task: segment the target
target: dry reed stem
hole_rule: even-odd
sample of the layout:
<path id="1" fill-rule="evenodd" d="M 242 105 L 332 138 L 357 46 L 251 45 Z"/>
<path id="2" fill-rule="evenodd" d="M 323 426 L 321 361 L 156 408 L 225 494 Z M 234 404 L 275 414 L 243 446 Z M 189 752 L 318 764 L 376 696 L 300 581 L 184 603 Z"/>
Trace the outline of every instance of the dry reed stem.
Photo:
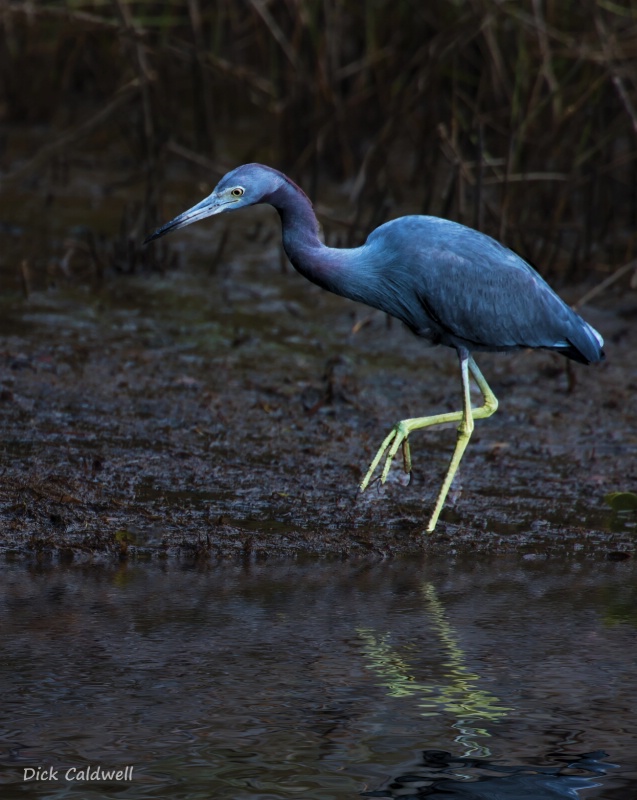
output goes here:
<path id="1" fill-rule="evenodd" d="M 323 180 L 345 179 L 353 207 L 349 230 L 364 230 L 398 212 L 421 210 L 470 222 L 538 257 L 540 267 L 553 262 L 565 272 L 573 261 L 587 270 L 594 255 L 607 263 L 626 258 L 618 243 L 618 231 L 631 232 L 637 215 L 637 193 L 631 190 L 630 169 L 637 182 L 637 77 L 633 64 L 637 51 L 636 20 L 613 13 L 612 4 L 594 4 L 592 12 L 574 2 L 517 4 L 498 0 L 472 0 L 464 4 L 388 2 L 343 5 L 339 0 L 237 3 L 230 0 L 209 4 L 196 0 L 169 0 L 161 4 L 114 0 L 87 13 L 76 4 L 53 2 L 24 3 L 16 0 L 2 4 L 6 46 L 0 53 L 0 75 L 18 99 L 25 65 L 49 47 L 68 87 L 91 70 L 139 93 L 141 122 L 132 126 L 123 99 L 111 95 L 100 110 L 4 179 L 18 178 L 78 141 L 97 124 L 123 131 L 148 174 L 146 217 L 154 215 L 162 158 L 176 155 L 211 171 L 256 157 L 288 170 L 317 197 Z M 79 30 L 97 44 L 90 52 L 74 34 L 75 48 L 64 47 L 65 38 Z M 9 19 L 29 28 L 27 38 L 9 32 Z M 220 130 L 231 145 L 219 158 Z M 120 59 L 122 40 L 128 59 Z M 26 52 L 15 50 L 24 40 Z"/>

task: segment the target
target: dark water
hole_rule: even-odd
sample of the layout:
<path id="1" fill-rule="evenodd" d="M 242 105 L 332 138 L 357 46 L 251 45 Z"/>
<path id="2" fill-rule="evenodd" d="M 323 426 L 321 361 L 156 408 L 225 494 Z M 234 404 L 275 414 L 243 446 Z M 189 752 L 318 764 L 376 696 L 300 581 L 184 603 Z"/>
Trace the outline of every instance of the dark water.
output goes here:
<path id="1" fill-rule="evenodd" d="M 375 565 L 348 562 L 204 567 L 134 565 L 47 567 L 3 566 L 1 572 L 1 796 L 163 798 L 314 798 L 322 800 L 359 797 L 512 799 L 637 797 L 637 593 L 634 562 L 509 558 L 397 560 Z M 84 769 L 122 770 L 133 767 L 123 780 L 77 779 Z M 39 769 L 45 780 L 25 782 L 23 778 Z"/>

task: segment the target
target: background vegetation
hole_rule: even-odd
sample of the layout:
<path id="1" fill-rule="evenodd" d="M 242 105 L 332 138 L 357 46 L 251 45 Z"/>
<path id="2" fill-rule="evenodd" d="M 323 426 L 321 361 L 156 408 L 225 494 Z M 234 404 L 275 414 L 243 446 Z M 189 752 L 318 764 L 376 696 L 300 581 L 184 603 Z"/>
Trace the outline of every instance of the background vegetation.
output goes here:
<path id="1" fill-rule="evenodd" d="M 47 181 L 61 183 L 73 168 L 117 163 L 117 183 L 143 188 L 140 205 L 120 223 L 123 238 L 102 259 L 129 271 L 135 269 L 141 237 L 165 216 L 160 206 L 167 175 L 205 176 L 212 184 L 227 168 L 256 159 L 285 170 L 319 201 L 337 186 L 343 196 L 339 241 L 357 241 L 383 220 L 407 211 L 445 215 L 501 238 L 552 277 L 579 279 L 598 269 L 597 282 L 634 258 L 637 202 L 637 2 L 604 0 L 287 0 L 65 0 L 5 0 L 0 5 L 0 111 L 4 132 L 1 165 L 5 192 L 13 187 L 46 192 Z M 16 138 L 15 131 L 39 131 L 41 139 Z"/>

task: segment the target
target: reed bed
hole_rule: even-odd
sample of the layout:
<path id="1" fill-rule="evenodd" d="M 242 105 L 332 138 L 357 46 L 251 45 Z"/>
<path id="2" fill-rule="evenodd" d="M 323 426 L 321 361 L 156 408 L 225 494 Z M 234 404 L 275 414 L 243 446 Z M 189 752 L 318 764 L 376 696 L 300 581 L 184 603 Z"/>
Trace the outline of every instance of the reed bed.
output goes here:
<path id="1" fill-rule="evenodd" d="M 603 0 L 369 0 L 363 3 L 352 0 L 71 0 L 5 0 L 0 3 L 0 80 L 4 123 L 52 126 L 47 146 L 17 164 L 3 163 L 3 183 L 20 182 L 64 154 L 71 157 L 119 142 L 129 155 L 131 180 L 144 181 L 143 201 L 128 224 L 132 239 L 119 245 L 130 272 L 140 237 L 158 221 L 163 177 L 173 162 L 187 163 L 213 181 L 227 168 L 248 160 L 260 160 L 287 171 L 316 199 L 338 187 L 352 212 L 338 229 L 341 243 L 357 241 L 377 224 L 401 212 L 442 214 L 497 236 L 553 277 L 580 281 L 597 269 L 600 280 L 635 258 L 637 199 L 637 2 Z"/>

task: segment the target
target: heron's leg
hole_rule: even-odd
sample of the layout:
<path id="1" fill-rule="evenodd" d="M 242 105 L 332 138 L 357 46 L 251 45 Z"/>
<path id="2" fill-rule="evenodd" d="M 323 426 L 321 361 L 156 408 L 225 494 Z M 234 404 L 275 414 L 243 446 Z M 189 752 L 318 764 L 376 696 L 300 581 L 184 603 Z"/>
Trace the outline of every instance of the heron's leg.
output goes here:
<path id="1" fill-rule="evenodd" d="M 435 528 L 441 511 L 465 450 L 474 429 L 474 418 L 480 418 L 477 413 L 489 405 L 489 412 L 493 413 L 497 407 L 497 399 L 495 403 L 495 407 L 491 409 L 492 401 L 495 397 L 473 361 L 471 371 L 482 391 L 485 402 L 481 408 L 473 410 L 471 406 L 469 374 L 469 366 L 473 359 L 466 350 L 459 350 L 463 395 L 463 411 L 457 431 L 456 445 L 444 480 L 438 495 L 435 506 L 427 527 L 427 532 L 432 532 Z M 477 380 L 479 375 L 481 381 Z"/>
<path id="2" fill-rule="evenodd" d="M 380 478 L 381 483 L 385 482 L 394 456 L 402 445 L 405 472 L 410 472 L 411 460 L 408 438 L 412 431 L 444 423 L 459 422 L 457 443 L 442 487 L 439 493 L 427 530 L 433 531 L 461 459 L 473 429 L 473 421 L 491 416 L 497 410 L 498 401 L 471 355 L 464 348 L 459 353 L 463 390 L 463 410 L 424 417 L 402 420 L 397 424 L 383 442 L 369 468 L 360 486 L 361 492 L 367 488 L 374 472 L 386 453 L 385 463 Z M 468 371 L 470 371 L 482 393 L 484 402 L 479 408 L 472 408 L 470 404 L 470 389 Z"/>

